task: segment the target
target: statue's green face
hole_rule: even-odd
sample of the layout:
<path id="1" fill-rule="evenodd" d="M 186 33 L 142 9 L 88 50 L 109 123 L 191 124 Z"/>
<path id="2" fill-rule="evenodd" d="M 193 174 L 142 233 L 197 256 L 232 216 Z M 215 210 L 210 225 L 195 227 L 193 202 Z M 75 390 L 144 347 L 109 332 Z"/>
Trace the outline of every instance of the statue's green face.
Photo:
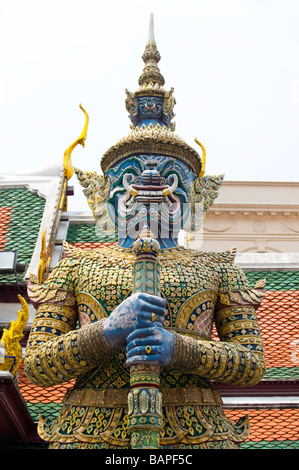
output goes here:
<path id="1" fill-rule="evenodd" d="M 127 233 L 133 239 L 146 221 L 157 238 L 164 238 L 168 236 L 175 237 L 190 218 L 190 192 L 192 184 L 196 176 L 182 161 L 170 157 L 155 155 L 137 155 L 124 160 L 112 169 L 108 170 L 106 174 L 110 182 L 109 205 L 110 214 L 113 218 L 120 234 L 120 238 L 125 238 Z"/>

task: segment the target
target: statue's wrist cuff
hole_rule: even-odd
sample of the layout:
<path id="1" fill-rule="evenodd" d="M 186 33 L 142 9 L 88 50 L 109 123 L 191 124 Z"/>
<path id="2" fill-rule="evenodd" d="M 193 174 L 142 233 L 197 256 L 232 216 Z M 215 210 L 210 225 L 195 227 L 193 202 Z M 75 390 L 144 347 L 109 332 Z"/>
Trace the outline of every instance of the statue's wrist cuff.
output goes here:
<path id="1" fill-rule="evenodd" d="M 104 336 L 103 327 L 104 319 L 94 323 L 81 328 L 78 333 L 77 341 L 80 352 L 85 361 L 89 363 L 93 362 L 97 364 L 103 360 L 106 360 L 112 356 L 114 352 L 109 346 Z"/>
<path id="2" fill-rule="evenodd" d="M 174 353 L 172 361 L 170 367 L 175 369 L 182 370 L 190 372 L 198 367 L 199 362 L 200 358 L 200 353 L 199 346 L 196 340 L 193 338 L 181 335 L 176 332 L 173 332 L 175 339 Z"/>

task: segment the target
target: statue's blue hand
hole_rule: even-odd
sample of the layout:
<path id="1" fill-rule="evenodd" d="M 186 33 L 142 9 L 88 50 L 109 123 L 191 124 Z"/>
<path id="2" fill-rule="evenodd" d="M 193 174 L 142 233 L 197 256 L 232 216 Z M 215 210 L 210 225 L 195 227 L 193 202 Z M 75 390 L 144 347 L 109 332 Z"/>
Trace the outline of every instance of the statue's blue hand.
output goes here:
<path id="1" fill-rule="evenodd" d="M 104 322 L 104 336 L 109 346 L 114 349 L 119 349 L 126 346 L 126 339 L 134 330 L 142 328 L 147 328 L 155 324 L 161 327 L 164 319 L 166 303 L 163 298 L 143 293 L 136 293 L 124 300 L 111 314 Z M 155 322 L 153 322 L 153 312 L 155 315 Z"/>
<path id="2" fill-rule="evenodd" d="M 167 330 L 163 329 L 161 325 L 157 324 L 148 328 L 139 329 L 132 332 L 127 339 L 127 364 L 132 364 L 138 362 L 145 362 L 154 363 L 164 367 L 170 364 L 173 358 L 175 341 L 173 333 Z"/>

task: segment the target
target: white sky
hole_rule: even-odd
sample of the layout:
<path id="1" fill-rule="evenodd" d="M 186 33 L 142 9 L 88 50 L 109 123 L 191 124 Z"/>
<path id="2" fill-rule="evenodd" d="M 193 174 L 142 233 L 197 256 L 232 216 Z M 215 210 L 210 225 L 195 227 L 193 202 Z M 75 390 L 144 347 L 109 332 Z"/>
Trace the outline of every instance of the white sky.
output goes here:
<path id="1" fill-rule="evenodd" d="M 148 1 L 136 0 L 0 0 L 0 41 L 1 46 L 0 87 L 1 173 L 25 172 L 41 165 L 62 162 L 64 151 L 81 133 L 85 120 L 79 104 L 87 110 L 90 120 L 85 149 L 78 145 L 73 153 L 73 164 L 83 170 L 100 170 L 100 159 L 104 152 L 130 131 L 130 123 L 125 106 L 125 88 L 135 92 L 144 65 L 141 58 L 147 40 L 149 15 L 154 12 L 156 42 L 162 58 L 158 65 L 166 81 L 165 89 L 174 87 L 176 131 L 188 144 L 199 150 L 194 140 L 196 136 L 207 149 L 207 174 L 225 173 L 225 180 L 299 181 L 299 0 L 154 0 Z M 69 210 L 89 210 L 74 176 L 70 181 L 78 195 L 70 200 Z"/>

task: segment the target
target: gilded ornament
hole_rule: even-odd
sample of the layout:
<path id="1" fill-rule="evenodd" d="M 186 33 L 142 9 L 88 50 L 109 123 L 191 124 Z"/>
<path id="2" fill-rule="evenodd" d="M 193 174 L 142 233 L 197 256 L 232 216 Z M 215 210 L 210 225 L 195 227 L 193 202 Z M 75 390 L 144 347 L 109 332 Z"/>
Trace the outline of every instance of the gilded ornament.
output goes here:
<path id="1" fill-rule="evenodd" d="M 47 258 L 46 239 L 46 232 L 44 229 L 42 236 L 41 245 L 40 258 L 38 270 L 38 281 L 41 285 L 44 279 L 44 274 L 46 269 L 47 263 Z"/>
<path id="2" fill-rule="evenodd" d="M 28 321 L 29 317 L 29 309 L 28 305 L 26 301 L 22 296 L 18 295 L 18 297 L 21 303 L 22 309 L 18 312 L 18 316 L 16 321 L 11 321 L 10 329 L 4 329 L 1 340 L 5 352 L 3 362 L 0 362 L 0 370 L 8 371 L 14 376 L 15 376 L 19 368 L 22 358 L 22 349 L 19 341 L 23 338 L 23 331 Z"/>
<path id="3" fill-rule="evenodd" d="M 145 390 L 142 390 L 140 394 L 139 403 L 140 401 L 140 410 L 142 414 L 143 414 L 147 413 L 149 405 L 149 401 L 147 393 Z"/>
<path id="4" fill-rule="evenodd" d="M 66 179 L 69 180 L 72 176 L 74 172 L 74 169 L 71 160 L 71 156 L 74 149 L 78 144 L 82 145 L 82 147 L 84 147 L 87 134 L 87 131 L 89 119 L 87 112 L 84 109 L 80 103 L 79 108 L 84 112 L 86 120 L 85 121 L 84 127 L 78 139 L 77 138 L 69 148 L 65 151 L 64 156 L 64 170 Z"/>

